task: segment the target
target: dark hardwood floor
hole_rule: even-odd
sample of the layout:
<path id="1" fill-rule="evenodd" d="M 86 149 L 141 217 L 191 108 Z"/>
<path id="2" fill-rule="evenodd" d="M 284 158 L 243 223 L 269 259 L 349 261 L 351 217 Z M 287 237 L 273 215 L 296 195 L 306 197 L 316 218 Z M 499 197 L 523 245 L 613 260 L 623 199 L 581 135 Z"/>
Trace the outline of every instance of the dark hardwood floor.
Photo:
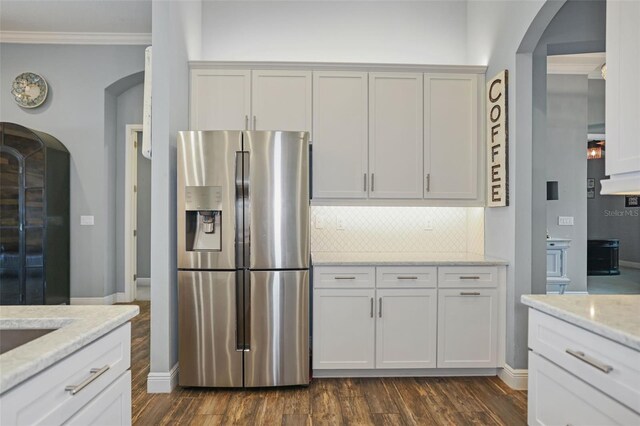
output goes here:
<path id="1" fill-rule="evenodd" d="M 132 409 L 133 423 L 137 425 L 185 424 L 196 425 L 219 425 L 234 424 L 257 425 L 308 425 L 312 424 L 333 425 L 347 424 L 354 425 L 517 425 L 526 424 L 526 392 L 514 391 L 496 377 L 434 378 L 316 379 L 307 387 L 247 390 L 187 389 L 178 388 L 170 394 L 146 394 L 146 381 L 149 368 L 150 302 L 137 302 L 142 312 L 132 322 Z"/>

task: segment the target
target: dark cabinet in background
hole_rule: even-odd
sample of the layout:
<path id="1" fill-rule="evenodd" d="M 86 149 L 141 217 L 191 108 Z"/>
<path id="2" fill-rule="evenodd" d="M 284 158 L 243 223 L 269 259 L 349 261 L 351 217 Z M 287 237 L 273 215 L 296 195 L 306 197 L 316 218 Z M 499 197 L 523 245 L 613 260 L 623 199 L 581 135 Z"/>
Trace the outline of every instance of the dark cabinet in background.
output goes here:
<path id="1" fill-rule="evenodd" d="M 602 239 L 600 240 L 588 240 L 587 251 L 587 275 L 619 275 L 619 239 Z"/>
<path id="2" fill-rule="evenodd" d="M 50 135 L 12 123 L 0 123 L 0 304 L 6 305 L 27 304 L 68 304 L 70 289 L 69 260 L 70 256 L 69 215 L 69 196 L 70 162 L 69 153 L 62 143 Z"/>

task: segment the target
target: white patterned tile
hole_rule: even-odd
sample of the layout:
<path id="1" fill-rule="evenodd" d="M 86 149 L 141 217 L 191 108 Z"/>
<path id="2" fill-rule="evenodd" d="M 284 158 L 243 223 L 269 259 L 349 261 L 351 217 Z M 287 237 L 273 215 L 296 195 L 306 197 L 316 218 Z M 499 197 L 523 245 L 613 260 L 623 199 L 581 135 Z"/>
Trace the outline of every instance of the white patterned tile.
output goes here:
<path id="1" fill-rule="evenodd" d="M 311 211 L 312 220 L 311 229 L 311 250 L 317 252 L 470 252 L 481 254 L 484 252 L 484 208 L 404 207 L 378 207 L 312 206 Z M 337 218 L 342 220 L 345 229 L 337 230 Z M 322 229 L 315 228 L 319 216 L 324 224 Z M 426 220 L 431 222 L 433 230 L 425 230 Z"/>

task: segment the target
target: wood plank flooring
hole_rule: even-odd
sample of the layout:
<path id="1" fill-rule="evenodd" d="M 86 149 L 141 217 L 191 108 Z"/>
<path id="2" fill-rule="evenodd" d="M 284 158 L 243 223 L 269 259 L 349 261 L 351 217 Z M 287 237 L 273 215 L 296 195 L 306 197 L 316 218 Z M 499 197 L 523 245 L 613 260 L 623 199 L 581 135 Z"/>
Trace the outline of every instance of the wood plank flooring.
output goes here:
<path id="1" fill-rule="evenodd" d="M 146 381 L 149 368 L 150 302 L 137 302 L 142 312 L 132 321 L 132 415 L 134 425 L 229 425 L 233 424 L 256 425 L 520 425 L 526 425 L 526 392 L 514 391 L 496 377 L 432 378 L 317 379 L 313 380 L 309 387 L 220 390 L 216 389 L 178 388 L 170 394 L 146 394 Z"/>

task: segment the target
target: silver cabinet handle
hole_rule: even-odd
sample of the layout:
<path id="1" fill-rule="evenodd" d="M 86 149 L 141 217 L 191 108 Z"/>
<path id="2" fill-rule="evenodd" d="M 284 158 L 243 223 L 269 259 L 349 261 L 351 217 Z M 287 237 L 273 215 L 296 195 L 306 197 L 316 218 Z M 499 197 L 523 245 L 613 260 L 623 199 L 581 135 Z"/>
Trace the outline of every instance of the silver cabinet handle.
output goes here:
<path id="1" fill-rule="evenodd" d="M 90 371 L 91 375 L 79 384 L 75 385 L 69 385 L 65 387 L 65 391 L 71 392 L 71 395 L 75 395 L 103 374 L 110 369 L 110 365 L 106 365 L 101 368 L 92 368 Z"/>
<path id="2" fill-rule="evenodd" d="M 426 191 L 429 192 L 430 192 L 430 173 L 428 173 L 426 177 Z"/>
<path id="3" fill-rule="evenodd" d="M 371 176 L 371 192 L 374 192 L 374 183 L 375 185 L 374 177 L 374 173 L 372 173 Z"/>
<path id="4" fill-rule="evenodd" d="M 256 130 L 256 125 L 257 119 L 256 121 L 256 117 L 254 114 L 253 119 L 253 130 Z"/>
<path id="5" fill-rule="evenodd" d="M 245 130 L 249 130 L 249 120 L 248 115 L 245 115 Z"/>
<path id="6" fill-rule="evenodd" d="M 380 296 L 379 301 L 379 309 L 378 314 L 379 312 L 379 318 L 382 318 L 382 299 Z"/>
<path id="7" fill-rule="evenodd" d="M 337 276 L 333 278 L 336 280 L 354 280 L 357 278 L 354 276 Z"/>
<path id="8" fill-rule="evenodd" d="M 364 192 L 367 192 L 367 173 L 364 173 Z"/>
<path id="9" fill-rule="evenodd" d="M 416 276 L 397 276 L 397 279 L 400 280 L 416 280 L 419 278 Z"/>
<path id="10" fill-rule="evenodd" d="M 459 279 L 464 280 L 478 280 L 481 278 L 478 276 L 460 276 Z"/>
<path id="11" fill-rule="evenodd" d="M 370 302 L 370 317 L 373 318 L 374 316 L 374 299 L 375 298 L 371 297 Z"/>
<path id="12" fill-rule="evenodd" d="M 478 296 L 482 294 L 479 292 L 460 292 L 460 295 L 463 296 Z"/>
<path id="13" fill-rule="evenodd" d="M 583 352 L 570 349 L 566 349 L 566 353 L 578 359 L 607 374 L 613 370 L 613 367 L 603 363 L 593 358 L 588 356 Z"/>

